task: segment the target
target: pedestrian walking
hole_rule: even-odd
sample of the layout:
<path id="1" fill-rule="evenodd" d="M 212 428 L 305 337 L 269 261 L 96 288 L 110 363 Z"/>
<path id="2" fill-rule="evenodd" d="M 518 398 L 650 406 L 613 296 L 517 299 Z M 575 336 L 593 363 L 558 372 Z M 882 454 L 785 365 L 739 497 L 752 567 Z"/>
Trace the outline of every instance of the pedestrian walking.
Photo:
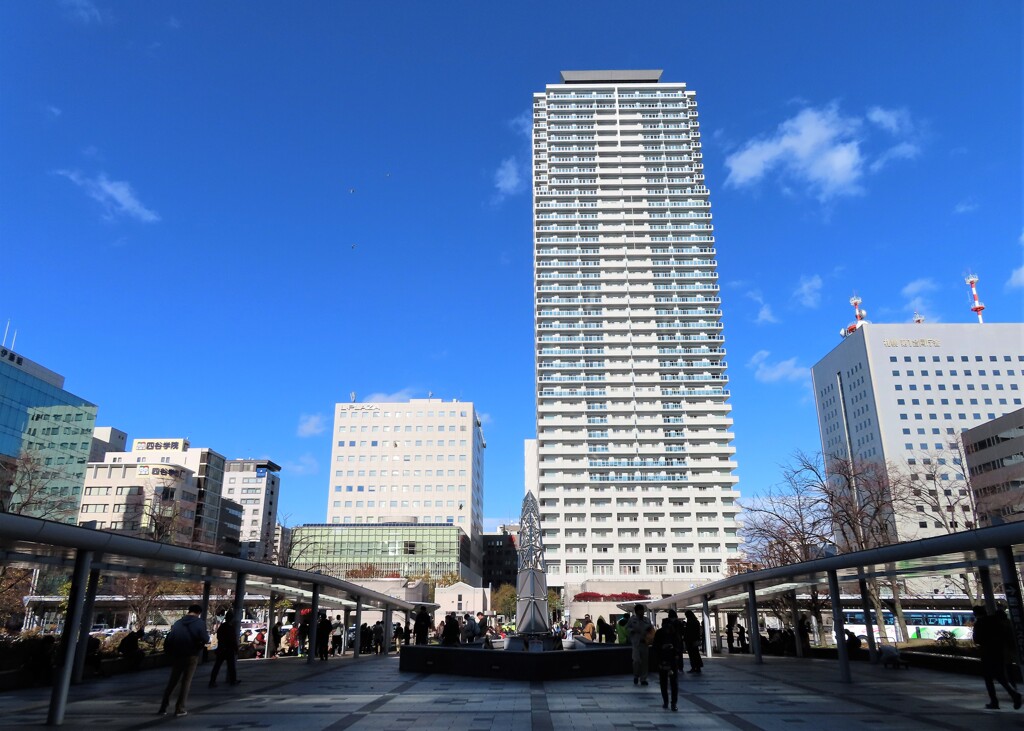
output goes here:
<path id="1" fill-rule="evenodd" d="M 982 666 L 986 688 L 991 702 L 984 707 L 988 709 L 999 709 L 999 704 L 995 690 L 994 681 L 998 681 L 1011 698 L 1014 709 L 1020 709 L 1022 705 L 1022 694 L 1008 681 L 1006 671 L 1009 663 L 1013 658 L 1012 648 L 1014 641 L 1013 628 L 1004 611 L 1000 609 L 988 616 L 984 606 L 976 606 L 972 609 L 976 617 L 973 630 L 973 642 L 980 648 Z"/>
<path id="2" fill-rule="evenodd" d="M 188 613 L 174 624 L 164 641 L 165 652 L 171 660 L 171 674 L 164 691 L 158 715 L 163 715 L 167 713 L 171 695 L 180 684 L 175 710 L 175 716 L 183 716 L 187 714 L 187 702 L 192 679 L 197 666 L 200 654 L 210 639 L 205 623 L 200 616 L 203 610 L 200 605 L 191 605 L 188 609 Z"/>
<path id="3" fill-rule="evenodd" d="M 634 608 L 634 614 L 629 619 L 626 625 L 626 629 L 632 649 L 633 679 L 634 685 L 648 686 L 648 678 L 649 647 L 655 633 L 653 625 L 645 616 L 645 607 L 638 603 Z"/>
<path id="4" fill-rule="evenodd" d="M 279 618 L 270 629 L 270 638 L 269 657 L 277 657 L 280 651 L 283 632 L 283 628 L 281 620 Z"/>
<path id="5" fill-rule="evenodd" d="M 226 664 L 226 670 L 227 680 L 230 685 L 238 685 L 236 661 L 239 644 L 237 625 L 234 620 L 234 612 L 229 610 L 225 615 L 224 621 L 219 625 L 216 632 L 217 644 L 215 659 L 209 683 L 210 688 L 217 688 L 217 678 L 219 670 L 222 664 Z"/>
<path id="6" fill-rule="evenodd" d="M 663 708 L 668 708 L 671 701 L 671 710 L 677 710 L 679 688 L 678 683 L 679 659 L 681 639 L 677 631 L 678 621 L 670 616 L 667 616 L 655 634 L 652 645 L 657 661 L 660 688 L 663 701 Z"/>

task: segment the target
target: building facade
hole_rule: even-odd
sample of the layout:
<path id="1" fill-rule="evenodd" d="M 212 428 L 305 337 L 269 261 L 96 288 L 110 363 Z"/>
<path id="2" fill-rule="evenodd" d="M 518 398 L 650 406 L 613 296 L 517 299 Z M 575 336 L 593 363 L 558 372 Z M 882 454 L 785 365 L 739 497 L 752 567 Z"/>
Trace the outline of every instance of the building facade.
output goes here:
<path id="1" fill-rule="evenodd" d="M 0 499 L 4 511 L 71 523 L 76 521 L 97 412 L 97 406 L 63 389 L 64 377 L 3 346 L 0 350 Z"/>
<path id="2" fill-rule="evenodd" d="M 98 427 L 94 428 L 88 459 L 88 462 L 103 462 L 107 452 L 123 452 L 127 450 L 127 433 L 112 427 Z"/>
<path id="3" fill-rule="evenodd" d="M 541 513 L 548 585 L 570 587 L 589 581 L 666 584 L 673 588 L 722 578 L 726 560 L 738 553 L 736 479 L 714 233 L 704 174 L 695 94 L 682 83 L 661 82 L 661 71 L 562 71 L 562 83 L 549 85 L 533 97 L 533 184 L 537 439 L 526 444 L 527 486 L 535 485 Z"/>
<path id="4" fill-rule="evenodd" d="M 965 431 L 962 436 L 970 483 L 980 527 L 1024 520 L 1024 407 Z"/>
<path id="5" fill-rule="evenodd" d="M 357 580 L 415 578 L 437 578 L 453 575 L 476 586 L 480 586 L 480 575 L 471 569 L 471 540 L 460 527 L 449 524 L 416 524 L 403 522 L 395 523 L 304 525 L 292 529 L 289 565 L 294 568 L 322 572 L 340 579 Z"/>
<path id="6" fill-rule="evenodd" d="M 393 523 L 449 524 L 459 527 L 472 541 L 471 567 L 476 574 L 480 573 L 480 539 L 483 519 L 484 441 L 481 422 L 472 403 L 428 398 L 396 403 L 339 403 L 335 409 L 332 472 L 327 509 L 327 523 L 347 525 Z"/>
<path id="7" fill-rule="evenodd" d="M 81 520 L 96 521 L 97 527 L 145 536 L 211 551 L 217 550 L 225 461 L 223 456 L 208 448 L 192 448 L 187 438 L 133 439 L 131 452 L 107 452 L 102 463 L 89 463 L 80 510 Z"/>
<path id="8" fill-rule="evenodd" d="M 865 322 L 855 329 L 811 369 L 823 453 L 827 464 L 832 460 L 884 465 L 892 477 L 909 480 L 908 500 L 894 506 L 895 540 L 912 540 L 975 527 L 976 519 L 965 476 L 960 437 L 967 430 L 1021 408 L 1024 367 L 1024 328 L 1019 324 L 927 324 L 923 323 L 879 324 Z"/>
<path id="9" fill-rule="evenodd" d="M 482 565 L 482 581 L 484 587 L 497 587 L 503 584 L 515 586 L 518 573 L 517 533 L 501 526 L 497 533 L 484 533 L 482 539 L 483 548 Z"/>
<path id="10" fill-rule="evenodd" d="M 256 560 L 272 560 L 275 552 L 275 533 L 280 493 L 280 466 L 268 459 L 236 459 L 226 461 L 226 482 L 224 488 L 224 496 L 240 503 L 243 511 L 240 538 L 241 557 Z"/>

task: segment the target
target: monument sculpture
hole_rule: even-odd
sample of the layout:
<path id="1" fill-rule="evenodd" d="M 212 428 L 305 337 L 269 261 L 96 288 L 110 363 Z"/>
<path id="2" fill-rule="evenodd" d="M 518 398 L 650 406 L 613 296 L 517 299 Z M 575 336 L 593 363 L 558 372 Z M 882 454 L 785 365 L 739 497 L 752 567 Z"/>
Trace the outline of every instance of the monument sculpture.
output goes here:
<path id="1" fill-rule="evenodd" d="M 538 636 L 550 634 L 546 578 L 544 570 L 542 533 L 540 523 L 539 505 L 533 493 L 527 493 L 522 504 L 520 531 L 520 545 L 518 551 L 517 602 L 516 630 L 519 635 Z"/>

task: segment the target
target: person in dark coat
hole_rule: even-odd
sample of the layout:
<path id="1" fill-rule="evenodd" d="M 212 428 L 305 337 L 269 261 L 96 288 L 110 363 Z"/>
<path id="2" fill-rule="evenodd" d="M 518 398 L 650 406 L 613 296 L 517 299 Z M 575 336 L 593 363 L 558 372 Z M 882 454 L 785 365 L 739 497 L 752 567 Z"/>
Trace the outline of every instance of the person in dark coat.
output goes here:
<path id="1" fill-rule="evenodd" d="M 141 625 L 138 630 L 131 631 L 123 637 L 118 646 L 118 653 L 125 658 L 130 671 L 138 671 L 145 657 L 145 651 L 142 650 L 139 643 L 143 636 L 143 630 Z"/>
<path id="2" fill-rule="evenodd" d="M 180 688 L 175 710 L 175 716 L 183 716 L 187 714 L 186 706 L 192 679 L 202 651 L 208 643 L 210 638 L 205 623 L 201 618 L 203 608 L 199 605 L 191 605 L 186 615 L 175 623 L 164 641 L 165 652 L 171 661 L 171 674 L 164 691 L 159 712 L 160 716 L 166 714 L 172 693 L 180 681 Z"/>
<path id="3" fill-rule="evenodd" d="M 415 618 L 413 631 L 416 645 L 426 645 L 428 642 L 428 636 L 431 625 L 430 619 L 425 607 L 421 607 Z"/>
<path id="4" fill-rule="evenodd" d="M 238 685 L 236 662 L 239 645 L 239 638 L 237 625 L 234 620 L 234 611 L 228 610 L 223 621 L 216 630 L 217 645 L 214 663 L 209 683 L 209 687 L 213 688 L 217 687 L 217 678 L 221 664 L 226 664 L 227 682 L 231 685 Z"/>
<path id="5" fill-rule="evenodd" d="M 700 645 L 703 633 L 701 624 L 692 610 L 687 610 L 684 614 L 686 621 L 683 638 L 690 662 L 690 668 L 689 673 L 700 674 L 703 665 L 703 661 L 700 652 Z"/>
<path id="6" fill-rule="evenodd" d="M 1013 628 L 1004 611 L 1000 609 L 988 616 L 984 606 L 976 606 L 972 609 L 976 617 L 973 630 L 973 641 L 980 649 L 982 666 L 986 688 L 991 702 L 985 706 L 989 709 L 999 709 L 999 703 L 995 692 L 994 681 L 998 681 L 1011 698 L 1014 709 L 1020 709 L 1022 705 L 1022 695 L 1007 681 L 1006 668 L 1014 656 L 1012 648 L 1014 641 Z"/>
<path id="7" fill-rule="evenodd" d="M 663 701 L 663 708 L 668 708 L 671 700 L 671 710 L 676 711 L 677 707 L 679 688 L 678 684 L 679 656 L 682 641 L 677 631 L 678 621 L 668 615 L 655 634 L 652 647 L 657 663 L 661 693 Z"/>
<path id="8" fill-rule="evenodd" d="M 324 662 L 328 659 L 332 626 L 331 621 L 325 612 L 320 614 L 317 625 L 316 650 L 318 658 Z"/>
<path id="9" fill-rule="evenodd" d="M 442 631 L 441 644 L 447 646 L 456 646 L 460 644 L 460 635 L 461 629 L 457 620 L 453 614 L 445 618 L 444 627 Z"/>

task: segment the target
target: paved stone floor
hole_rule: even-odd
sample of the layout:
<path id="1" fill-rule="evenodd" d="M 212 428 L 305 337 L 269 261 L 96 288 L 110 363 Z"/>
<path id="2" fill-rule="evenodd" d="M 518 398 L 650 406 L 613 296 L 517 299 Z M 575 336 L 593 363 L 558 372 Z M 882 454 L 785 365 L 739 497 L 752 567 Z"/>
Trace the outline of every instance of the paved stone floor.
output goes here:
<path id="1" fill-rule="evenodd" d="M 1008 700 L 999 711 L 983 710 L 987 700 L 982 679 L 914 669 L 897 671 L 855 662 L 852 684 L 839 683 L 835 662 L 771 658 L 758 667 L 748 655 L 708 659 L 702 676 L 683 676 L 678 713 L 662 710 L 656 675 L 649 687 L 634 687 L 629 676 L 572 681 L 525 682 L 400 673 L 396 656 L 333 659 L 308 665 L 303 658 L 240 661 L 238 687 L 207 688 L 209 665 L 201 666 L 194 680 L 188 716 L 155 716 L 168 670 L 159 670 L 90 681 L 72 688 L 63 728 L 123 731 L 148 729 L 238 731 L 268 729 L 343 730 L 451 729 L 455 731 L 595 730 L 608 731 L 654 731 L 662 729 L 769 731 L 835 729 L 968 729 L 975 731 L 1024 729 L 1024 709 L 1014 712 Z M 0 729 L 36 728 L 45 724 L 49 689 L 0 693 Z"/>

